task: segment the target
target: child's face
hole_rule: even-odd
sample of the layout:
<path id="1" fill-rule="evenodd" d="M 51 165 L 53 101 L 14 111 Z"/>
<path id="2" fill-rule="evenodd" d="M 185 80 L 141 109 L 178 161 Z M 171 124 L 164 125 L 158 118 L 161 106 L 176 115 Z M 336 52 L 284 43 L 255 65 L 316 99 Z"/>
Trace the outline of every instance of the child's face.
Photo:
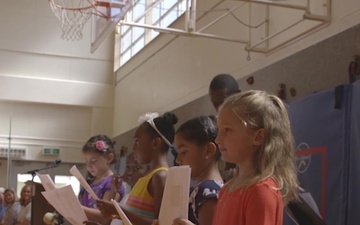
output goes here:
<path id="1" fill-rule="evenodd" d="M 226 88 L 222 88 L 224 89 L 220 89 L 210 90 L 209 92 L 210 98 L 213 105 L 217 112 L 218 110 L 218 109 L 227 97 L 230 95 L 228 89 Z"/>
<path id="2" fill-rule="evenodd" d="M 134 156 L 136 160 L 139 164 L 146 164 L 150 163 L 152 156 L 152 155 L 155 150 L 153 144 L 153 140 L 150 136 L 145 130 L 143 126 L 140 126 L 135 132 L 134 137 L 134 141 L 133 148 Z"/>
<path id="3" fill-rule="evenodd" d="M 146 171 L 145 168 L 136 161 L 133 155 L 131 155 L 127 157 L 126 162 L 126 168 L 124 173 L 123 176 L 122 175 L 124 181 L 128 183 L 131 187 L 133 187 L 139 178 L 145 175 Z"/>
<path id="4" fill-rule="evenodd" d="M 4 193 L 4 202 L 7 204 L 13 204 L 15 201 L 15 196 L 13 192 L 12 191 L 8 191 Z"/>
<path id="5" fill-rule="evenodd" d="M 219 146 L 220 151 L 222 156 L 222 161 L 240 164 L 247 161 L 252 163 L 252 159 L 254 155 L 256 148 L 253 144 L 255 135 L 255 131 L 247 127 L 245 122 L 240 118 L 230 109 L 230 108 L 226 107 L 221 109 L 218 115 L 218 126 L 219 130 L 216 142 Z"/>
<path id="6" fill-rule="evenodd" d="M 200 147 L 195 143 L 189 141 L 183 138 L 184 137 L 180 134 L 176 134 L 175 139 L 175 145 L 178 152 L 177 159 L 176 157 L 176 162 L 180 165 L 189 165 L 191 168 L 191 173 L 192 177 L 197 177 L 203 170 L 206 159 L 206 147 Z"/>
<path id="7" fill-rule="evenodd" d="M 87 170 L 92 176 L 96 177 L 101 175 L 109 169 L 111 161 L 108 159 L 110 158 L 104 155 L 98 154 L 91 152 L 86 152 L 84 153 L 83 153 L 87 169 Z"/>

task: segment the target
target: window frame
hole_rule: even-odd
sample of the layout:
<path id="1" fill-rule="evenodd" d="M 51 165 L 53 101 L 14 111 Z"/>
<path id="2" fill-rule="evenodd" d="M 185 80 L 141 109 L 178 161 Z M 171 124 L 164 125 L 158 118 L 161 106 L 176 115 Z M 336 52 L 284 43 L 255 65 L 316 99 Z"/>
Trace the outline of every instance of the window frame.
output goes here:
<path id="1" fill-rule="evenodd" d="M 150 29 L 126 25 L 120 25 L 120 32 L 119 39 L 120 43 L 118 48 L 120 48 L 119 55 L 119 67 L 124 65 L 147 45 L 159 35 L 158 31 Z M 175 0 L 173 5 L 169 8 L 164 10 L 163 5 L 165 4 L 165 0 L 160 1 L 152 0 L 145 0 L 145 10 L 136 18 L 132 21 L 136 23 L 140 23 L 139 21 L 143 20 L 144 24 L 156 26 L 162 26 L 167 16 L 168 16 L 175 11 L 176 15 L 174 19 L 169 21 L 167 26 L 169 26 L 185 13 L 184 2 L 191 0 Z M 133 11 L 137 4 L 142 4 L 141 1 L 143 0 L 137 0 L 128 12 L 125 17 L 126 19 L 131 18 L 133 19 L 134 13 Z M 130 40 L 131 44 L 122 50 L 123 44 L 123 38 L 131 31 Z M 140 29 L 144 29 L 141 35 L 135 39 L 134 36 L 134 29 Z M 159 16 L 156 21 L 152 21 L 152 16 L 154 12 L 154 8 L 159 11 Z M 133 47 L 138 44 L 141 40 L 143 43 L 139 50 L 135 52 Z M 127 58 L 129 53 L 131 57 Z"/>

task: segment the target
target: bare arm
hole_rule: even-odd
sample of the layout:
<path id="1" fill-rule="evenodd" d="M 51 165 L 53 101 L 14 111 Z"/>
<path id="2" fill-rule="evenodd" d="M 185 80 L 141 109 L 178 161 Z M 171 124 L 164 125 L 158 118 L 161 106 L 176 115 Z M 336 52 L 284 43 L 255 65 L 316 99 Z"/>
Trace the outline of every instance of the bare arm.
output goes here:
<path id="1" fill-rule="evenodd" d="M 102 223 L 102 222 L 104 218 L 101 214 L 100 210 L 99 209 L 91 208 L 83 206 L 82 207 L 83 209 L 88 219 L 88 220 Z"/>
<path id="2" fill-rule="evenodd" d="M 209 199 L 204 202 L 203 203 L 198 210 L 198 214 L 199 224 L 202 225 L 212 225 L 214 215 L 217 201 L 217 199 L 213 198 L 211 199 Z"/>
<path id="3" fill-rule="evenodd" d="M 160 210 L 162 200 L 165 184 L 167 173 L 167 171 L 163 171 L 160 171 L 154 174 L 148 186 L 148 190 L 150 194 L 153 197 L 154 201 L 154 218 L 158 218 Z"/>
<path id="4" fill-rule="evenodd" d="M 105 218 L 109 219 L 112 218 L 120 218 L 112 202 L 108 201 L 104 201 L 100 200 L 101 201 L 97 201 L 98 206 L 101 212 L 100 212 L 102 217 Z M 151 225 L 153 219 L 146 217 L 130 211 L 125 208 L 121 207 L 123 211 L 132 223 L 135 224 L 147 225 L 147 224 Z"/>
<path id="5" fill-rule="evenodd" d="M 153 176 L 148 186 L 148 190 L 151 196 L 153 197 L 154 201 L 154 218 L 158 218 L 159 213 L 161 205 L 162 197 L 164 189 L 167 172 L 168 171 L 160 171 L 153 175 Z M 153 220 L 152 218 L 149 218 L 130 211 L 125 208 L 121 207 L 126 215 L 133 224 L 150 225 L 152 224 Z M 100 210 L 105 218 L 113 218 L 117 213 L 115 208 L 112 204 L 111 202 L 105 201 L 99 201 L 98 204 Z"/>
<path id="6" fill-rule="evenodd" d="M 113 199 L 117 201 L 122 197 L 118 192 L 122 186 L 122 180 L 120 176 L 114 174 L 111 182 L 111 188 L 110 190 L 105 192 L 103 197 L 102 200 L 111 201 L 109 200 Z"/>
<path id="7" fill-rule="evenodd" d="M 209 199 L 202 203 L 201 205 L 199 209 L 198 208 L 198 213 L 199 225 L 212 225 L 213 220 L 213 216 L 214 214 L 217 201 L 216 199 Z M 192 222 L 186 219 L 185 219 L 178 218 L 173 221 L 173 225 L 194 225 Z M 158 221 L 154 221 L 153 225 L 159 225 Z"/>

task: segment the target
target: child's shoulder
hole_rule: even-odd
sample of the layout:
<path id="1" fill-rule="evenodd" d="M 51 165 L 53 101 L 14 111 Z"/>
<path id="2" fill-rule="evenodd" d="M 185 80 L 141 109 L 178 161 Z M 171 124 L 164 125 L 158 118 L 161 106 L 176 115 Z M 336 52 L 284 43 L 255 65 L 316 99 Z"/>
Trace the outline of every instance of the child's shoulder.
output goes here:
<path id="1" fill-rule="evenodd" d="M 205 189 L 210 187 L 212 188 L 216 188 L 220 189 L 224 185 L 223 181 L 217 180 L 205 180 L 201 182 L 196 185 L 199 189 Z"/>
<path id="2" fill-rule="evenodd" d="M 168 168 L 166 167 L 160 167 L 155 169 L 154 169 L 151 171 L 149 173 L 150 176 L 166 176 L 168 172 Z"/>
<path id="3" fill-rule="evenodd" d="M 254 188 L 268 188 L 277 189 L 278 187 L 278 185 L 275 179 L 271 177 L 270 177 L 266 179 L 257 183 L 252 186 Z"/>
<path id="4" fill-rule="evenodd" d="M 253 185 L 248 188 L 247 188 L 246 192 L 248 192 L 248 194 L 254 194 L 260 198 L 268 199 L 269 198 L 277 198 L 282 195 L 280 193 L 277 183 L 273 178 L 268 178 L 264 180 Z"/>
<path id="5" fill-rule="evenodd" d="M 155 169 L 151 171 L 148 175 L 144 176 L 156 183 L 160 181 L 163 182 L 165 178 L 166 179 L 168 172 L 168 168 L 164 167 L 160 167 L 160 168 Z"/>

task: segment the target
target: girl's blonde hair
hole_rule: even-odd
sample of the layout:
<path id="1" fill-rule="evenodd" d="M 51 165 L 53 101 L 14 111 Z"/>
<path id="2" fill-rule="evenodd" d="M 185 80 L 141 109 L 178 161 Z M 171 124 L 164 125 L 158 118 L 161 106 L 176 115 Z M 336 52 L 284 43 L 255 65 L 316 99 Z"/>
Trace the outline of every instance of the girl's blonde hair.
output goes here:
<path id="1" fill-rule="evenodd" d="M 231 96 L 226 99 L 221 108 L 229 107 L 250 129 L 255 129 L 265 128 L 265 137 L 263 145 L 255 152 L 254 162 L 255 168 L 255 177 L 248 182 L 246 187 L 262 181 L 270 177 L 274 178 L 277 181 L 278 187 L 277 189 L 281 191 L 283 198 L 285 204 L 290 201 L 297 198 L 297 194 L 299 187 L 294 161 L 294 142 L 290 127 L 290 123 L 287 111 L 281 99 L 273 95 L 270 95 L 264 91 L 251 90 L 251 91 L 242 92 Z"/>

